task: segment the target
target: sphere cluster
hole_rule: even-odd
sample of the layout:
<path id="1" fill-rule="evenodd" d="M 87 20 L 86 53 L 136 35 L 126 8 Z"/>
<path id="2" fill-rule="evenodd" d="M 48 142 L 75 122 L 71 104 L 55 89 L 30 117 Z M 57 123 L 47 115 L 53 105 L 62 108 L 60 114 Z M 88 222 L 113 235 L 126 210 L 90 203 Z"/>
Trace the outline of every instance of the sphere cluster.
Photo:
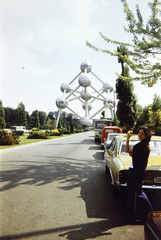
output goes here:
<path id="1" fill-rule="evenodd" d="M 81 65 L 80 67 L 81 71 L 77 77 L 70 83 L 68 84 L 65 82 L 61 84 L 60 88 L 63 93 L 63 96 L 57 98 L 56 103 L 56 105 L 60 111 L 59 112 L 58 116 L 57 123 L 58 124 L 62 108 L 63 109 L 68 108 L 68 103 L 72 100 L 71 97 L 74 96 L 74 99 L 82 101 L 82 107 L 85 111 L 85 116 L 81 118 L 77 113 L 72 110 L 72 112 L 80 118 L 80 121 L 83 126 L 90 127 L 92 123 L 92 118 L 97 114 L 94 114 L 91 118 L 89 113 L 92 108 L 92 104 L 95 100 L 99 100 L 103 102 L 103 104 L 104 108 L 112 110 L 110 109 L 114 108 L 114 100 L 109 96 L 109 92 L 110 92 L 114 91 L 114 87 L 113 83 L 109 82 L 104 82 L 101 90 L 99 91 L 103 92 L 99 94 L 99 96 L 95 96 L 96 93 L 98 95 L 98 90 L 93 87 L 92 84 L 92 79 L 89 73 L 94 75 L 98 80 L 100 80 L 92 71 L 92 65 L 88 61 L 84 61 Z M 75 81 L 78 76 L 78 85 L 76 89 L 72 89 L 71 84 Z M 103 93 L 107 93 L 108 95 L 107 97 L 103 96 Z M 78 91 L 78 90 L 80 87 L 84 89 L 80 91 Z M 90 87 L 92 88 L 92 91 L 95 90 L 95 93 L 91 92 Z M 101 106 L 100 111 L 103 110 Z M 112 114 L 113 110 L 112 112 L 111 110 L 111 116 Z M 64 95 L 69 94 L 66 96 Z"/>

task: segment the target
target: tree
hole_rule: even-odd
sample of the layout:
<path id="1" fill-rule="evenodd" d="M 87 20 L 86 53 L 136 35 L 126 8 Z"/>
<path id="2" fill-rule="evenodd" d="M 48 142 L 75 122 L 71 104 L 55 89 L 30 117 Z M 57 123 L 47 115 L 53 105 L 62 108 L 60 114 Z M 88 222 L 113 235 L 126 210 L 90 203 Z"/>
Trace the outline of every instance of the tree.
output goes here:
<path id="1" fill-rule="evenodd" d="M 151 124 L 149 120 L 149 106 L 142 107 L 139 105 L 137 105 L 137 110 L 138 108 L 137 115 L 137 124 L 135 126 L 134 132 L 138 132 L 137 131 L 140 126 L 146 125 L 150 127 L 151 129 Z"/>
<path id="2" fill-rule="evenodd" d="M 20 125 L 27 126 L 27 121 L 25 107 L 23 103 L 21 103 L 23 102 L 19 103 L 16 111 L 16 119 L 17 125 Z"/>
<path id="3" fill-rule="evenodd" d="M 161 126 L 161 98 L 155 94 L 154 96 L 153 103 L 153 104 L 149 106 L 149 119 L 152 124 L 154 124 L 154 125 L 156 128 L 160 126 Z"/>
<path id="4" fill-rule="evenodd" d="M 154 95 L 153 104 L 151 105 L 152 111 L 154 111 L 161 110 L 161 99 L 158 95 L 157 97 L 157 94 Z"/>
<path id="5" fill-rule="evenodd" d="M 120 122 L 120 125 L 123 126 L 125 125 L 127 132 L 130 128 L 134 128 L 133 127 L 136 122 L 137 116 L 137 107 L 136 102 L 137 104 L 137 99 L 134 93 L 133 92 L 133 83 L 129 79 L 125 79 L 119 78 L 116 81 L 116 91 L 118 102 L 117 111 L 116 113 L 118 118 Z M 121 65 L 121 67 L 122 71 L 121 76 L 125 77 L 129 77 L 129 69 L 127 65 L 128 64 L 125 64 L 122 58 L 118 57 L 118 61 Z M 125 56 L 128 55 L 128 50 L 126 47 L 122 46 L 121 46 L 117 48 L 117 51 L 121 53 L 120 54 Z"/>
<path id="6" fill-rule="evenodd" d="M 149 2 L 148 4 L 151 9 L 152 14 L 150 15 L 148 20 L 146 24 L 144 24 L 143 18 L 138 4 L 136 6 L 137 20 L 133 13 L 129 8 L 127 0 L 121 0 L 128 24 L 128 28 L 124 28 L 126 32 L 132 34 L 133 38 L 133 43 L 125 43 L 110 39 L 105 36 L 101 33 L 100 34 L 103 39 L 108 43 L 112 43 L 118 45 L 126 46 L 130 48 L 129 55 L 122 55 L 120 52 L 116 51 L 113 52 L 108 50 L 98 48 L 87 41 L 86 42 L 87 45 L 97 51 L 100 51 L 111 55 L 112 56 L 117 56 L 125 62 L 137 75 L 136 77 L 126 76 L 122 76 L 118 74 L 119 78 L 135 80 L 140 80 L 142 84 L 146 84 L 150 87 L 157 83 L 158 80 L 161 80 L 161 65 L 159 57 L 158 57 L 161 53 L 161 21 L 159 17 L 160 11 L 159 7 L 161 4 L 158 0 L 153 0 L 153 2 Z"/>
<path id="7" fill-rule="evenodd" d="M 35 127 L 39 129 L 40 125 L 39 118 L 38 110 L 34 111 L 33 111 L 31 115 L 32 128 L 33 127 Z"/>
<path id="8" fill-rule="evenodd" d="M 41 111 L 38 112 L 39 116 L 40 128 L 42 129 L 46 129 L 47 125 L 47 114 L 45 112 Z"/>
<path id="9" fill-rule="evenodd" d="M 0 99 L 0 129 L 4 129 L 6 125 L 5 117 L 5 113 L 2 102 Z"/>
<path id="10" fill-rule="evenodd" d="M 14 125 L 16 124 L 16 119 L 15 121 L 16 117 L 16 109 L 14 109 L 10 107 L 6 107 L 5 109 L 4 107 L 5 115 L 6 127 L 9 128 Z"/>

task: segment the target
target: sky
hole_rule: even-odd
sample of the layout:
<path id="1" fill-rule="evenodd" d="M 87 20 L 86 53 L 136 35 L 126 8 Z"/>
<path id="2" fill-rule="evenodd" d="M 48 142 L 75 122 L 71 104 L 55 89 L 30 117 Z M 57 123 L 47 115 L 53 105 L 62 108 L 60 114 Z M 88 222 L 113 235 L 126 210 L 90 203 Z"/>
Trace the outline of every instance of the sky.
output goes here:
<path id="1" fill-rule="evenodd" d="M 60 87 L 63 82 L 69 84 L 80 72 L 80 66 L 85 61 L 91 62 L 92 68 L 92 72 L 100 78 L 104 82 L 111 82 L 115 84 L 117 78 L 116 73 L 121 73 L 121 67 L 116 58 L 106 54 L 92 50 L 86 44 L 86 40 L 98 47 L 105 49 L 112 50 L 116 49 L 115 45 L 106 43 L 101 37 L 99 32 L 111 39 L 126 42 L 131 42 L 131 35 L 125 32 L 124 27 L 127 23 L 121 0 L 58 0 L 26 0 L 0 0 L 0 74 L 0 97 L 4 107 L 9 107 L 16 108 L 21 101 L 25 105 L 25 109 L 30 114 L 35 110 L 47 112 L 47 114 L 51 111 L 57 111 L 56 100 L 63 95 Z M 161 84 L 160 82 L 151 88 L 140 84 L 140 82 L 133 82 L 134 86 L 134 92 L 137 96 L 138 102 L 142 107 L 147 106 L 153 102 L 154 94 L 160 95 L 161 89 Z M 133 12 L 136 13 L 135 8 L 138 3 L 144 19 L 148 19 L 150 12 L 147 0 L 129 0 L 128 3 Z M 79 100 L 75 100 L 68 103 L 68 107 L 84 118 L 85 113 Z M 102 83 L 90 73 L 91 79 L 91 85 L 99 91 L 102 87 Z M 93 101 L 93 107 L 91 111 L 91 115 L 95 114 L 103 105 L 101 101 Z M 72 90 L 78 85 L 78 78 L 71 84 Z M 114 94 L 112 92 L 107 95 L 113 98 Z M 62 111 L 70 112 L 67 108 Z M 131 76 L 135 73 L 130 72 Z"/>

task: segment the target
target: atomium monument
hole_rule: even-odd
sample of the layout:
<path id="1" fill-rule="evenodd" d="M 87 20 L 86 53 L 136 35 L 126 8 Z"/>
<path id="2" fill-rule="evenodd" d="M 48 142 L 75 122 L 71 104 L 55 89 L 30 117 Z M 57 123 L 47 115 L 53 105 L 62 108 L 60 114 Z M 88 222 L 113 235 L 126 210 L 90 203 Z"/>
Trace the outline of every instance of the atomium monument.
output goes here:
<path id="1" fill-rule="evenodd" d="M 60 117 L 62 110 L 66 108 L 80 118 L 80 121 L 83 126 L 90 127 L 92 123 L 92 119 L 100 112 L 104 109 L 109 109 L 111 114 L 111 118 L 114 119 L 114 101 L 113 99 L 109 97 L 109 92 L 110 92 L 114 91 L 114 87 L 113 83 L 109 82 L 104 82 L 95 75 L 92 71 L 92 64 L 87 61 L 86 61 L 82 63 L 80 67 L 81 71 L 69 84 L 65 83 L 62 83 L 60 87 L 61 91 L 63 92 L 63 96 L 57 98 L 56 103 L 57 108 L 58 106 L 58 115 L 57 119 L 56 128 L 57 128 Z M 74 111 L 68 106 L 70 101 L 75 101 L 73 100 L 81 101 L 82 103 L 82 107 L 85 111 L 85 116 L 81 117 Z M 90 115 L 89 113 L 92 108 L 92 104 L 96 100 L 102 101 L 103 105 L 96 113 L 91 116 Z M 101 82 L 102 86 L 101 90 L 97 90 L 93 85 L 92 87 L 92 79 L 90 73 L 98 80 Z M 78 80 L 78 86 L 74 89 L 72 89 L 72 84 L 77 78 Z M 106 94 L 106 96 L 103 95 Z"/>

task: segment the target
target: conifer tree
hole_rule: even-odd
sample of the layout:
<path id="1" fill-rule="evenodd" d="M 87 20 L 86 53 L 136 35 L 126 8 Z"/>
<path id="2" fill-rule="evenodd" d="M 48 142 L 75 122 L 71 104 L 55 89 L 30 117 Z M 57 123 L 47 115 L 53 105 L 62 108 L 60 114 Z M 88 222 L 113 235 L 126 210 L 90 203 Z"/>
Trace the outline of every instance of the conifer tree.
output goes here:
<path id="1" fill-rule="evenodd" d="M 133 92 L 133 83 L 127 78 L 129 78 L 129 69 L 127 65 L 128 64 L 125 64 L 122 58 L 118 58 L 118 61 L 121 65 L 122 71 L 121 75 L 122 77 L 126 77 L 127 79 L 119 78 L 116 81 L 116 90 L 118 101 L 117 111 L 116 113 L 119 120 L 121 126 L 125 126 L 127 131 L 132 128 L 136 122 L 137 118 L 137 99 L 134 93 Z M 122 46 L 121 46 L 117 48 L 117 51 L 120 52 L 121 55 L 126 56 L 128 55 L 128 50 L 126 47 Z"/>
<path id="2" fill-rule="evenodd" d="M 0 129 L 4 129 L 6 125 L 5 118 L 5 113 L 2 102 L 0 99 Z"/>
<path id="3" fill-rule="evenodd" d="M 130 9 L 128 5 L 127 0 L 121 0 L 128 24 L 128 28 L 124 27 L 125 31 L 133 35 L 133 39 L 132 43 L 128 43 L 120 42 L 116 40 L 112 40 L 104 35 L 100 32 L 101 37 L 108 43 L 112 43 L 117 45 L 121 45 L 125 46 L 129 48 L 129 52 L 128 56 L 121 55 L 121 53 L 117 51 L 112 52 L 106 49 L 102 49 L 98 48 L 87 41 L 86 42 L 87 45 L 97 51 L 100 51 L 111 55 L 112 56 L 118 56 L 136 73 L 136 77 L 127 77 L 116 74 L 120 77 L 118 78 L 137 80 L 141 81 L 142 84 L 146 84 L 150 87 L 157 83 L 158 80 L 161 80 L 161 65 L 160 61 L 161 47 L 161 21 L 159 17 L 161 10 L 160 6 L 161 2 L 158 0 L 153 0 L 153 2 L 149 2 L 148 5 L 151 9 L 151 14 L 148 20 L 145 24 L 138 4 L 136 6 L 137 20 L 133 13 Z"/>
<path id="4" fill-rule="evenodd" d="M 38 110 L 37 110 L 33 112 L 32 112 L 31 116 L 32 126 L 38 129 L 39 129 L 40 125 L 39 116 Z"/>
<path id="5" fill-rule="evenodd" d="M 27 125 L 27 120 L 25 108 L 24 104 L 21 102 L 20 104 L 19 102 L 16 112 L 16 121 L 18 125 L 28 126 Z"/>

